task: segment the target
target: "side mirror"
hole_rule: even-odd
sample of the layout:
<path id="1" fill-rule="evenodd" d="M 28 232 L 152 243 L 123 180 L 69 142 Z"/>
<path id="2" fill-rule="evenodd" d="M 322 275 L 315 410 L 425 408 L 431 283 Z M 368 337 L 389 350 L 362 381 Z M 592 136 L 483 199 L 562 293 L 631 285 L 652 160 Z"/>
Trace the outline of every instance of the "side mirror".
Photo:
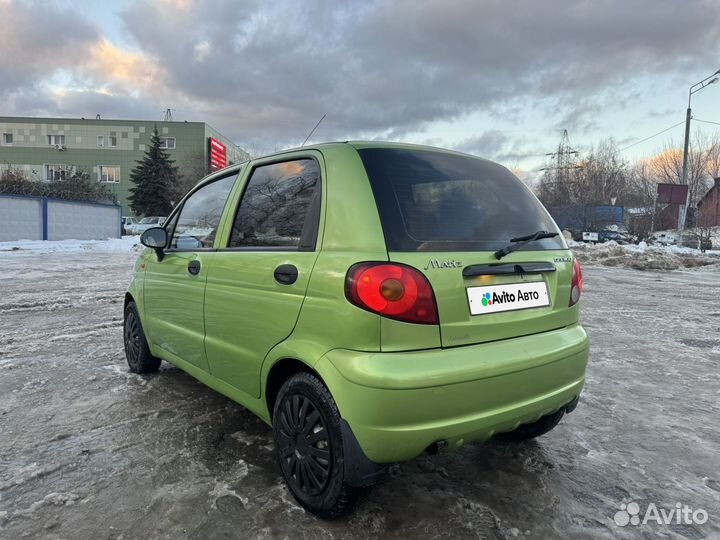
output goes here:
<path id="1" fill-rule="evenodd" d="M 152 227 L 144 231 L 141 236 L 140 241 L 144 246 L 155 249 L 159 260 L 162 260 L 164 256 L 164 250 L 167 246 L 168 239 L 167 232 L 163 227 Z"/>
<path id="2" fill-rule="evenodd" d="M 161 227 L 152 227 L 144 231 L 141 236 L 140 241 L 146 247 L 157 249 L 164 249 L 167 245 L 167 233 L 165 229 Z"/>

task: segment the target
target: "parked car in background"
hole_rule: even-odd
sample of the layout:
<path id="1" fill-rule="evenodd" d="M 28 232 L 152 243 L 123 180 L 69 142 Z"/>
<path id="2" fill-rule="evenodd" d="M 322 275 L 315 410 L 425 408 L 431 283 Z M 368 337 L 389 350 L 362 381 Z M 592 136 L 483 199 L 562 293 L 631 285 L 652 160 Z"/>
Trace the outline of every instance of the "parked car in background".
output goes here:
<path id="1" fill-rule="evenodd" d="M 134 234 L 129 232 L 129 226 L 137 223 L 138 222 L 137 218 L 129 216 L 124 216 L 121 218 L 122 228 L 122 235 Z"/>
<path id="2" fill-rule="evenodd" d="M 160 226 L 166 221 L 166 217 L 151 216 L 143 218 L 127 227 L 126 226 L 127 234 L 134 235 L 138 235 L 151 227 Z"/>
<path id="3" fill-rule="evenodd" d="M 614 241 L 619 244 L 626 244 L 635 243 L 637 240 L 637 238 L 630 234 L 624 231 L 618 230 L 605 230 L 598 233 L 598 242 L 602 243 L 612 241 Z"/>
<path id="4" fill-rule="evenodd" d="M 690 248 L 697 249 L 704 251 L 713 249 L 712 237 L 710 231 L 699 228 L 694 229 L 686 229 L 682 235 L 682 246 Z M 649 244 L 668 246 L 673 246 L 678 244 L 678 237 L 679 235 L 677 231 L 672 230 L 670 231 L 657 231 L 651 234 L 648 240 Z"/>
<path id="5" fill-rule="evenodd" d="M 657 231 L 652 233 L 651 233 L 647 241 L 648 244 L 652 244 L 664 246 L 676 245 L 677 241 L 677 231 Z"/>
<path id="6" fill-rule="evenodd" d="M 272 427 L 279 466 L 292 494 L 303 507 L 326 519 L 349 512 L 361 492 L 375 483 L 379 465 L 412 459 L 422 453 L 456 449 L 468 442 L 499 436 L 518 442 L 548 433 L 575 407 L 584 384 L 589 343 L 578 317 L 583 275 L 551 216 L 527 187 L 504 166 L 469 155 L 421 146 L 371 143 L 331 143 L 282 152 L 221 170 L 200 182 L 178 205 L 163 227 L 147 228 L 140 240 L 148 248 L 140 255 L 124 303 L 124 344 L 129 369 L 136 373 L 156 372 L 164 359 L 244 406 Z"/>

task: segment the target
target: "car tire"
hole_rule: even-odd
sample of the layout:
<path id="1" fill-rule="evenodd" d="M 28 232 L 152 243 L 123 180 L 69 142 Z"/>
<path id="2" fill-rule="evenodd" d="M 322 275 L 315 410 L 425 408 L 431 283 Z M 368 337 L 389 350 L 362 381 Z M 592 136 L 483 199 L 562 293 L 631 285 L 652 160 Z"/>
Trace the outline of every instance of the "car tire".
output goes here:
<path id="1" fill-rule="evenodd" d="M 155 357 L 151 354 L 150 349 L 144 334 L 138 311 L 135 302 L 131 301 L 125 306 L 123 331 L 125 354 L 128 365 L 131 372 L 141 374 L 152 373 L 157 371 L 161 363 L 161 359 Z"/>
<path id="2" fill-rule="evenodd" d="M 310 512 L 325 520 L 335 518 L 351 512 L 362 489 L 351 486 L 345 481 L 344 452 L 339 411 L 329 391 L 317 377 L 309 373 L 302 372 L 289 377 L 282 386 L 275 402 L 273 413 L 273 432 L 279 464 L 287 485 L 298 503 Z"/>
<path id="3" fill-rule="evenodd" d="M 497 438 L 513 441 L 521 441 L 536 438 L 549 432 L 557 426 L 563 417 L 565 412 L 564 408 L 556 412 L 542 417 L 538 420 L 532 423 L 519 425 L 514 431 L 498 434 Z"/>

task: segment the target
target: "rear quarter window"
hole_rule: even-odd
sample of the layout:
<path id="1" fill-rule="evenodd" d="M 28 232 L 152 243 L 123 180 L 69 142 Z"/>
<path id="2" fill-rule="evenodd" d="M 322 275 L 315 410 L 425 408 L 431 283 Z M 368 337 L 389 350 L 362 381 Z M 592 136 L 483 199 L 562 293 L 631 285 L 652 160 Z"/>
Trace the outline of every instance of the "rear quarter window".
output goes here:
<path id="1" fill-rule="evenodd" d="M 496 250 L 506 246 L 511 238 L 527 235 L 539 230 L 558 231 L 557 226 L 541 204 L 521 181 L 505 168 L 488 160 L 455 154 L 433 151 L 379 148 L 358 149 L 371 184 L 389 251 L 471 251 Z M 525 249 L 565 249 L 564 240 L 560 236 L 528 244 Z"/>

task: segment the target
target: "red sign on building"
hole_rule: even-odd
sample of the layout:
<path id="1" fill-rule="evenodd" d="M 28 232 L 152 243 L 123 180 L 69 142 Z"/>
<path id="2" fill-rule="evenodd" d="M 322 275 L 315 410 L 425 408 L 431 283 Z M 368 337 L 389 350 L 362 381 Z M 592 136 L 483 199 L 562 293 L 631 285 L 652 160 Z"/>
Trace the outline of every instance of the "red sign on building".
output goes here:
<path id="1" fill-rule="evenodd" d="M 221 169 L 227 166 L 227 150 L 226 145 L 211 137 L 208 139 L 209 143 L 209 167 L 211 172 Z"/>

